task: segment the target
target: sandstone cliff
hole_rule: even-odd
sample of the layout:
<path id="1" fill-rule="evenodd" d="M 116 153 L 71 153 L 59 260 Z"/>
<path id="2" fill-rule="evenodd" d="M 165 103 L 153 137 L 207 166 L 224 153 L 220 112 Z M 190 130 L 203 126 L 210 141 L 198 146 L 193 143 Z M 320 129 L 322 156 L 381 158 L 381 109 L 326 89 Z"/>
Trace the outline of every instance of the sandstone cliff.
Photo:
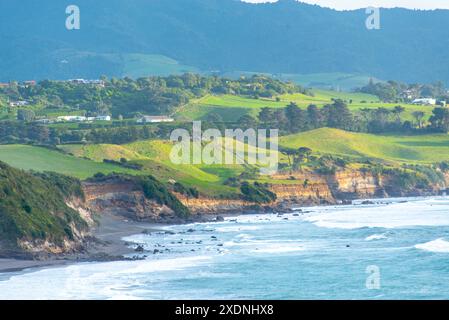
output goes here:
<path id="1" fill-rule="evenodd" d="M 412 196 L 436 194 L 441 190 L 445 189 L 445 186 L 436 184 L 424 189 L 409 190 L 400 186 L 392 176 L 387 175 L 376 175 L 370 172 L 354 169 L 343 169 L 331 174 L 319 174 L 307 171 L 295 172 L 288 174 L 278 174 L 271 177 L 275 183 L 269 184 L 269 189 L 276 194 L 277 198 L 276 202 L 266 205 L 260 205 L 239 199 L 226 199 L 206 197 L 202 195 L 197 198 L 190 198 L 180 194 L 175 194 L 178 199 L 191 211 L 192 215 L 191 219 L 199 219 L 202 215 L 226 213 L 251 212 L 259 212 L 271 210 L 282 210 L 288 208 L 292 205 L 308 205 L 335 204 L 354 199 L 373 198 L 393 196 Z M 172 209 L 145 198 L 141 190 L 133 182 L 113 181 L 108 181 L 101 183 L 84 183 L 83 187 L 89 208 L 98 212 L 109 212 L 121 215 L 136 220 L 148 220 L 160 222 L 174 222 L 187 220 L 177 218 Z"/>

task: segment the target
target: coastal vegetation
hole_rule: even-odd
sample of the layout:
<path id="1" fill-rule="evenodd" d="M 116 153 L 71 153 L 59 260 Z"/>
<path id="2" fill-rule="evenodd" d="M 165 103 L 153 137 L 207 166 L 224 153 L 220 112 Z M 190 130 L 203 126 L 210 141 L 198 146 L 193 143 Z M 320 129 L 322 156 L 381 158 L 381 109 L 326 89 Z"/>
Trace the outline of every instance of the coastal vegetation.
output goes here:
<path id="1" fill-rule="evenodd" d="M 79 240 L 77 234 L 88 229 L 87 223 L 80 217 L 79 213 L 66 205 L 67 199 L 74 197 L 84 197 L 79 180 L 67 177 L 54 173 L 31 173 L 13 168 L 0 161 L 0 251 L 17 250 L 20 246 L 20 242 L 27 241 L 34 242 L 39 241 L 63 247 L 65 241 Z"/>

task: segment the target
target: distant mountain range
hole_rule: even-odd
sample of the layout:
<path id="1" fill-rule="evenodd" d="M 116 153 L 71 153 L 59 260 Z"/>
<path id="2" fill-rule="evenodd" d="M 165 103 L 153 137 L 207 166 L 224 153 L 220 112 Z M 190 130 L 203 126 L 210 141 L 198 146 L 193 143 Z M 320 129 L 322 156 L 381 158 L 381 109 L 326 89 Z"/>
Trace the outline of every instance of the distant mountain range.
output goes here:
<path id="1" fill-rule="evenodd" d="M 21 1 L 0 1 L 0 81 L 35 79 L 97 78 L 101 75 L 113 76 L 157 74 L 166 72 L 201 71 L 233 72 L 241 70 L 277 74 L 337 73 L 367 75 L 383 79 L 394 79 L 409 82 L 429 82 L 441 80 L 449 85 L 449 10 L 417 11 L 402 9 L 381 9 L 381 30 L 369 30 L 365 28 L 366 10 L 346 11 L 342 12 L 300 3 L 293 0 L 281 0 L 276 3 L 255 5 L 233 0 L 21 0 Z M 81 11 L 81 30 L 68 31 L 65 27 L 66 6 L 77 4 Z"/>

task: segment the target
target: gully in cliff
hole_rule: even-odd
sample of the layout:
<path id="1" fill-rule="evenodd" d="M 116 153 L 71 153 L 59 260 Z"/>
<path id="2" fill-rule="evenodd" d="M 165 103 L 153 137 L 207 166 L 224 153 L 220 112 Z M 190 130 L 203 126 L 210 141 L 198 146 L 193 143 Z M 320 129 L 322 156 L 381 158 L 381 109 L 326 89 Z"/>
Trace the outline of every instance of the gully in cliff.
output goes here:
<path id="1" fill-rule="evenodd" d="M 173 147 L 170 154 L 170 160 L 175 164 L 225 164 L 229 165 L 238 164 L 257 164 L 261 166 L 261 174 L 266 174 L 270 175 L 277 172 L 279 160 L 278 149 L 278 129 L 261 129 L 257 130 L 248 128 L 245 132 L 241 129 L 225 129 L 224 137 L 219 129 L 208 129 L 202 132 L 201 125 L 201 121 L 193 121 L 192 137 L 187 129 L 177 129 L 172 132 L 170 140 L 177 143 Z M 202 142 L 208 143 L 204 147 Z M 269 135 L 267 138 L 267 131 L 269 131 Z M 245 141 L 247 146 L 245 149 Z"/>

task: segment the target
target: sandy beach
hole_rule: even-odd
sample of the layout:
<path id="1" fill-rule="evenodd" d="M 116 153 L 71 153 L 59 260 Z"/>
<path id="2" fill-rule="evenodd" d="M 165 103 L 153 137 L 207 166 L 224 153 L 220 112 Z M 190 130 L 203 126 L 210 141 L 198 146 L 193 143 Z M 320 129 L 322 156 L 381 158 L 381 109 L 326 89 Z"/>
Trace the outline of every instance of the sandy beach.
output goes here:
<path id="1" fill-rule="evenodd" d="M 19 271 L 30 268 L 48 267 L 69 264 L 77 262 L 100 261 L 122 260 L 124 255 L 132 254 L 134 250 L 128 247 L 126 243 L 120 239 L 124 237 L 145 232 L 153 232 L 159 230 L 163 224 L 140 222 L 132 221 L 122 217 L 105 214 L 101 216 L 99 225 L 93 229 L 93 235 L 98 241 L 87 244 L 86 252 L 77 254 L 70 254 L 51 258 L 43 260 L 34 260 L 6 259 L 0 258 L 0 273 Z"/>

